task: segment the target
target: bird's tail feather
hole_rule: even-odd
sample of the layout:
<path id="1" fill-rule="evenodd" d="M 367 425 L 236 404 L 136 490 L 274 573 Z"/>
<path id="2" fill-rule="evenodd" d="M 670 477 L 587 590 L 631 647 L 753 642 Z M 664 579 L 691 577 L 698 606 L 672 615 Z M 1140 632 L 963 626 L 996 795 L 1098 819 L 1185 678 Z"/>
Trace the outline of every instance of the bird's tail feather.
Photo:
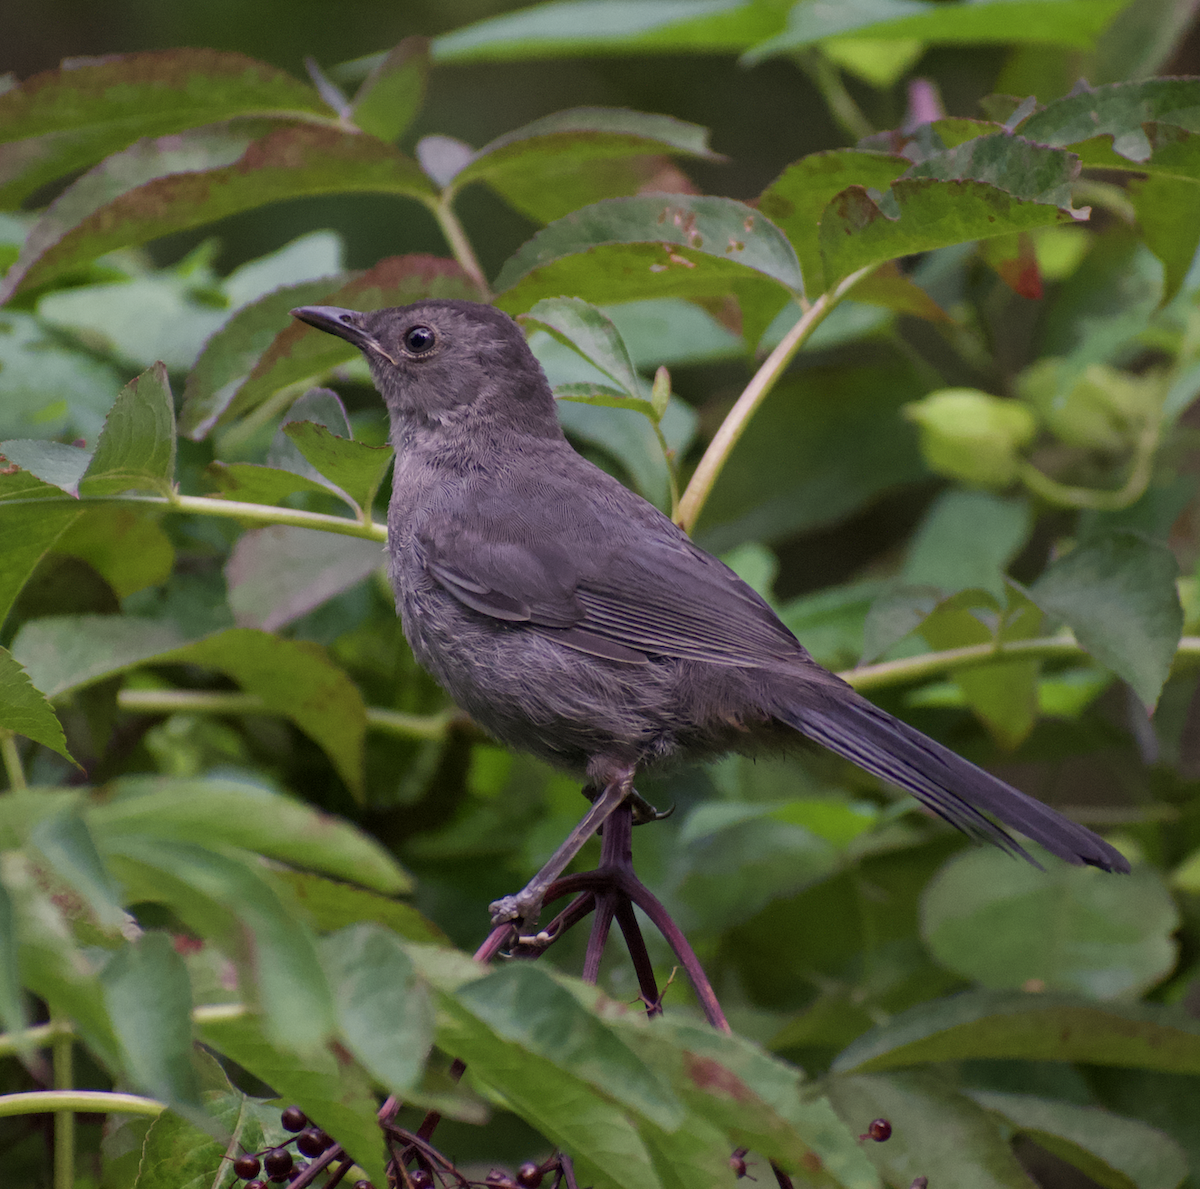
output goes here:
<path id="1" fill-rule="evenodd" d="M 1007 784 L 855 694 L 828 702 L 791 708 L 780 716 L 798 731 L 882 779 L 903 788 L 959 830 L 1036 863 L 1023 847 L 987 814 L 1008 825 L 1070 863 L 1092 865 L 1107 871 L 1128 872 L 1129 864 L 1121 854 L 1097 835 Z"/>

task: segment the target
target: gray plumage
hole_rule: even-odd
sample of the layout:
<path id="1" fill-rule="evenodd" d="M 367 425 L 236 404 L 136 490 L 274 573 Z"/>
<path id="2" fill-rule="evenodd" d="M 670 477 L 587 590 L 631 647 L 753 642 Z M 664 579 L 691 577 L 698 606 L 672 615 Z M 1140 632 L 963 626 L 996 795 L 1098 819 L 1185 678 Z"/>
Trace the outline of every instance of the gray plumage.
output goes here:
<path id="1" fill-rule="evenodd" d="M 293 311 L 296 316 L 361 348 L 389 411 L 396 462 L 388 521 L 390 574 L 404 631 L 417 658 L 474 720 L 503 743 L 585 775 L 598 790 L 633 769 L 784 742 L 800 733 L 909 792 L 956 828 L 1029 858 L 993 816 L 1069 862 L 1127 872 L 1128 862 L 1106 842 L 872 705 L 810 656 L 764 601 L 721 562 L 705 553 L 654 507 L 578 455 L 564 439 L 548 384 L 515 322 L 492 307 L 461 301 L 430 301 L 368 313 L 316 306 Z"/>

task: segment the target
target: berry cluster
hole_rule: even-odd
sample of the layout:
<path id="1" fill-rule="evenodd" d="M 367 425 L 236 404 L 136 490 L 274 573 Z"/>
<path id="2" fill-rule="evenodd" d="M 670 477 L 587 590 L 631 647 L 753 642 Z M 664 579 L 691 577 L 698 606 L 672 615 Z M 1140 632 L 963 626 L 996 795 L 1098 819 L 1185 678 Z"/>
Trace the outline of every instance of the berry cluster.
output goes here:
<path id="1" fill-rule="evenodd" d="M 305 1160 L 297 1160 L 289 1149 L 294 1144 L 299 1154 L 310 1159 L 318 1157 L 333 1145 L 334 1141 L 320 1129 L 309 1125 L 309 1121 L 298 1106 L 290 1106 L 281 1113 L 282 1127 L 295 1137 L 284 1144 L 256 1153 L 245 1153 L 234 1161 L 234 1172 L 238 1178 L 247 1182 L 245 1189 L 269 1189 L 268 1182 L 282 1184 L 294 1182 L 309 1166 Z M 363 1181 L 355 1185 L 353 1189 L 372 1189 L 369 1182 Z"/>

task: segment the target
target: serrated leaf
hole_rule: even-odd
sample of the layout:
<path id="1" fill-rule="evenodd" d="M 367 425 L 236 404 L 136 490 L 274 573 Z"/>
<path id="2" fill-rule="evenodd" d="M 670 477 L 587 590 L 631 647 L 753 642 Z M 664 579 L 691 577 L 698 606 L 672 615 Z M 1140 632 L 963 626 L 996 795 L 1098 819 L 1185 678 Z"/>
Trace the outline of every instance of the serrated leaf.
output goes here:
<path id="1" fill-rule="evenodd" d="M 479 21 L 435 39 L 432 46 L 434 62 L 516 60 L 602 52 L 704 52 L 737 51 L 781 29 L 783 15 L 766 6 L 745 4 L 742 0 L 639 0 L 635 3 L 608 0 L 584 5 L 571 1 L 539 4 L 532 8 Z"/>
<path id="2" fill-rule="evenodd" d="M 756 342 L 782 307 L 800 292 L 802 281 L 794 252 L 785 237 L 758 213 L 730 199 L 670 195 L 663 197 L 617 198 L 596 203 L 547 226 L 505 264 L 497 281 L 496 305 L 510 314 L 522 313 L 543 298 L 584 292 L 597 304 L 669 297 L 737 299 L 747 342 Z"/>
<path id="3" fill-rule="evenodd" d="M 1176 1189 L 1187 1175 L 1187 1158 L 1169 1134 L 1140 1122 L 1100 1108 L 1022 1094 L 969 1089 L 966 1094 L 980 1106 L 1005 1120 L 1013 1129 L 1034 1139 L 1039 1145 L 1077 1167 L 1090 1178 L 1108 1189 Z"/>
<path id="4" fill-rule="evenodd" d="M 205 478 L 210 480 L 220 489 L 220 493 L 240 502 L 274 505 L 282 503 L 287 497 L 300 492 L 310 492 L 329 495 L 328 485 L 290 470 L 252 463 L 227 463 L 215 461 L 205 469 Z M 262 626 L 257 622 L 241 626 Z"/>
<path id="5" fill-rule="evenodd" d="M 366 721 L 361 694 L 345 673 L 330 662 L 324 649 L 308 641 L 292 641 L 250 629 L 234 628 L 188 643 L 173 626 L 160 621 L 111 616 L 44 617 L 25 624 L 14 641 L 13 656 L 24 662 L 51 697 L 146 663 L 194 663 L 228 673 L 247 691 L 261 697 L 265 708 L 288 717 L 324 749 L 337 770 L 356 796 L 362 789 L 362 750 Z"/>
<path id="6" fill-rule="evenodd" d="M 724 160 L 709 149 L 707 129 L 671 117 L 613 108 L 578 108 L 544 117 L 492 141 L 477 152 L 456 171 L 448 186 L 454 192 L 476 181 L 486 182 L 518 210 L 544 224 L 598 200 L 637 193 L 644 186 L 666 189 L 652 184 L 663 167 L 663 154 L 680 154 L 710 161 Z"/>
<path id="7" fill-rule="evenodd" d="M 107 833 L 131 833 L 183 842 L 201 838 L 215 845 L 234 846 L 390 896 L 413 891 L 412 880 L 380 844 L 347 822 L 323 814 L 294 798 L 230 780 L 172 780 L 153 778 L 127 778 L 116 786 L 121 796 L 90 809 L 87 816 L 97 830 Z"/>
<path id="8" fill-rule="evenodd" d="M 176 447 L 174 407 L 165 365 L 158 363 L 132 380 L 122 389 L 109 413 L 89 465 L 79 484 L 80 493 L 89 496 L 116 494 L 130 489 L 151 490 L 166 494 L 173 490 Z"/>
<path id="9" fill-rule="evenodd" d="M 758 208 L 789 237 L 796 250 L 808 295 L 815 297 L 826 289 L 818 235 L 823 213 L 833 199 L 852 184 L 883 192 L 911 167 L 911 161 L 898 155 L 849 149 L 840 149 L 811 154 L 792 164 L 759 196 Z"/>
<path id="10" fill-rule="evenodd" d="M 338 284 L 336 277 L 330 277 L 286 286 L 270 293 L 237 311 L 206 343 L 186 382 L 180 414 L 180 433 L 195 440 L 202 440 L 217 422 L 241 384 L 276 337 L 291 324 L 290 310 L 300 305 L 317 304 Z"/>
<path id="11" fill-rule="evenodd" d="M 1200 1024 L 1179 1008 L 1155 1003 L 1098 1003 L 1079 997 L 1053 993 L 1017 994 L 1009 992 L 966 991 L 949 998 L 923 1002 L 862 1036 L 836 1057 L 833 1072 L 877 1070 L 930 1062 L 984 1058 L 1079 1062 L 1190 1074 L 1200 1073 Z"/>
<path id="12" fill-rule="evenodd" d="M 258 869 L 262 861 L 252 854 L 136 832 L 115 830 L 101 832 L 100 844 L 114 871 L 136 899 L 166 904 L 198 934 L 216 942 L 238 966 L 241 996 L 262 1005 L 265 1026 L 276 1040 L 299 1053 L 320 1053 L 333 1030 L 333 1011 L 330 990 L 318 963 L 315 940 L 306 926 L 293 918 L 280 896 Z"/>
<path id="13" fill-rule="evenodd" d="M 72 760 L 60 722 L 46 698 L 34 686 L 23 668 L 6 649 L 0 648 L 0 730 L 10 731 L 31 739 L 62 755 L 65 759 Z"/>
<path id="14" fill-rule="evenodd" d="M 993 990 L 1015 989 L 1033 981 L 1051 990 L 1079 992 L 1100 999 L 1128 998 L 1158 983 L 1174 968 L 1178 949 L 1171 936 L 1179 924 L 1179 913 L 1160 877 L 1152 868 L 1137 868 L 1128 879 L 1114 880 L 1093 869 L 1056 864 L 1044 873 L 1006 860 L 997 853 L 975 850 L 952 858 L 927 887 L 922 900 L 922 936 L 939 963 Z"/>
<path id="15" fill-rule="evenodd" d="M 813 44 L 830 37 L 907 40 L 911 39 L 944 44 L 1006 44 L 1017 43 L 1054 44 L 1088 49 L 1129 0 L 1059 0 L 1053 4 L 1040 0 L 961 0 L 955 3 L 930 3 L 919 0 L 842 0 L 836 5 L 799 5 L 790 10 L 787 30 L 748 51 L 742 60 L 751 64 Z"/>
<path id="16" fill-rule="evenodd" d="M 30 439 L 16 439 L 0 443 L 2 455 L 9 466 L 16 467 L 46 484 L 52 485 L 65 494 L 77 496 L 79 483 L 91 462 L 93 453 L 81 448 L 52 440 Z"/>
<path id="17" fill-rule="evenodd" d="M 391 446 L 374 447 L 340 436 L 323 425 L 306 420 L 284 423 L 283 431 L 310 464 L 326 479 L 346 494 L 362 513 L 369 512 L 381 482 L 392 460 L 394 452 Z"/>
<path id="18" fill-rule="evenodd" d="M 850 1129 L 864 1132 L 872 1119 L 885 1118 L 891 1125 L 891 1134 L 886 1143 L 864 1143 L 864 1152 L 891 1186 L 909 1185 L 918 1177 L 927 1177 L 931 1185 L 970 1186 L 974 1189 L 1034 1189 L 1034 1184 L 1017 1161 L 994 1118 L 943 1079 L 926 1072 L 900 1073 L 833 1077 L 829 1081 L 829 1095 L 840 1117 Z"/>
<path id="19" fill-rule="evenodd" d="M 1074 222 L 1071 214 L 1049 203 L 1020 200 L 996 186 L 974 180 L 944 181 L 922 178 L 902 178 L 894 184 L 887 198 L 894 200 L 898 218 L 886 213 L 861 186 L 853 186 L 835 197 L 822 218 L 819 236 L 827 285 L 861 268 L 919 252 L 1056 224 Z"/>
<path id="20" fill-rule="evenodd" d="M 239 626 L 275 631 L 357 584 L 386 563 L 383 545 L 377 541 L 288 526 L 272 526 L 243 533 L 236 543 L 225 568 L 230 608 Z"/>
<path id="21" fill-rule="evenodd" d="M 396 142 L 416 117 L 423 102 L 429 68 L 428 41 L 420 37 L 408 37 L 391 49 L 370 72 L 355 94 L 349 114 L 354 123 L 365 132 L 387 142 Z"/>
<path id="22" fill-rule="evenodd" d="M 326 296 L 319 303 L 366 311 L 406 304 L 426 298 L 481 300 L 479 289 L 456 262 L 427 255 L 417 254 L 387 258 Z M 250 411 L 282 388 L 324 375 L 339 365 L 359 357 L 359 351 L 348 343 L 295 320 L 274 338 L 248 377 L 217 417 L 216 424 L 223 424 Z"/>
<path id="23" fill-rule="evenodd" d="M 272 879 L 286 886 L 293 901 L 302 907 L 314 929 L 321 933 L 328 933 L 359 922 L 373 922 L 410 941 L 438 944 L 447 944 L 447 938 L 440 928 L 409 903 L 397 900 L 349 883 L 331 879 L 310 872 L 279 869 L 271 874 Z"/>
<path id="24" fill-rule="evenodd" d="M 334 996 L 339 1031 L 351 1052 L 376 1080 L 390 1092 L 405 1097 L 418 1085 L 432 1044 L 434 1027 L 433 1008 L 428 987 L 421 981 L 411 960 L 397 937 L 380 926 L 362 923 L 347 928 L 321 940 L 321 956 Z"/>
<path id="25" fill-rule="evenodd" d="M 46 182 L 89 166 L 140 137 L 156 137 L 238 117 L 331 118 L 331 113 L 311 88 L 273 67 L 237 53 L 183 48 L 164 51 L 109 56 L 36 74 L 0 96 L 0 135 L 5 143 L 0 150 L 0 205 L 12 209 Z"/>
<path id="26" fill-rule="evenodd" d="M 610 319 L 594 306 L 578 298 L 555 298 L 541 300 L 520 318 L 521 324 L 541 327 L 573 349 L 601 371 L 630 396 L 640 399 L 644 404 L 643 386 L 621 337 Z"/>
<path id="27" fill-rule="evenodd" d="M 1154 707 L 1170 670 L 1183 627 L 1183 615 L 1176 586 L 1178 566 L 1172 551 L 1164 544 L 1131 532 L 1119 531 L 1082 543 L 1052 564 L 1029 590 L 1030 597 L 1046 612 L 1067 622 L 1086 651 L 1127 682 L 1149 709 Z"/>
<path id="28" fill-rule="evenodd" d="M 106 1007 L 116 1029 L 125 1059 L 125 1072 L 135 1085 L 194 1120 L 207 1120 L 199 1095 L 199 1083 L 192 1065 L 191 990 L 187 969 L 166 933 L 150 932 L 115 952 L 99 975 Z"/>
<path id="29" fill-rule="evenodd" d="M 86 174 L 54 202 L 28 239 L 22 258 L 7 274 L 1 294 L 5 298 L 20 289 L 29 289 L 116 248 L 133 246 L 279 200 L 324 194 L 369 192 L 426 200 L 434 198 L 434 189 L 414 161 L 375 138 L 331 128 L 302 126 L 281 128 L 249 144 L 231 161 L 229 156 L 238 146 L 225 136 L 215 165 L 167 174 L 120 192 L 114 199 L 97 205 L 95 195 L 104 191 L 106 178 Z M 114 158 L 96 167 L 97 171 L 115 171 L 119 162 Z M 136 150 L 155 156 L 154 150 L 135 146 Z"/>
<path id="30" fill-rule="evenodd" d="M 233 1059 L 278 1092 L 282 1101 L 300 1105 L 305 1114 L 343 1146 L 378 1186 L 387 1184 L 383 1155 L 383 1138 L 375 1115 L 376 1103 L 362 1070 L 356 1064 L 336 1058 L 329 1050 L 319 1050 L 302 1057 L 270 1041 L 255 1018 L 247 1016 L 237 1019 L 207 1020 L 197 1026 L 201 1038 L 219 1052 Z"/>

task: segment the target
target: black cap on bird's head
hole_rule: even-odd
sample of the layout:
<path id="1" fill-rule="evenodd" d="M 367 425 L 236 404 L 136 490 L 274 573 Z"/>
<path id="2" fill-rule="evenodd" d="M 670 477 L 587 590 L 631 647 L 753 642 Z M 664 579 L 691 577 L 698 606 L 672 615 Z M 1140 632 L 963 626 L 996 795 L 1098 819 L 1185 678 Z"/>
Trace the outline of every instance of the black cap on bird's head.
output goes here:
<path id="1" fill-rule="evenodd" d="M 442 423 L 456 411 L 470 405 L 472 419 L 500 420 L 528 432 L 559 431 L 553 398 L 539 364 L 528 349 L 521 330 L 511 318 L 490 306 L 459 300 L 430 300 L 365 313 L 331 306 L 300 307 L 291 311 L 294 317 L 314 327 L 349 341 L 364 354 L 376 385 L 395 417 Z"/>

